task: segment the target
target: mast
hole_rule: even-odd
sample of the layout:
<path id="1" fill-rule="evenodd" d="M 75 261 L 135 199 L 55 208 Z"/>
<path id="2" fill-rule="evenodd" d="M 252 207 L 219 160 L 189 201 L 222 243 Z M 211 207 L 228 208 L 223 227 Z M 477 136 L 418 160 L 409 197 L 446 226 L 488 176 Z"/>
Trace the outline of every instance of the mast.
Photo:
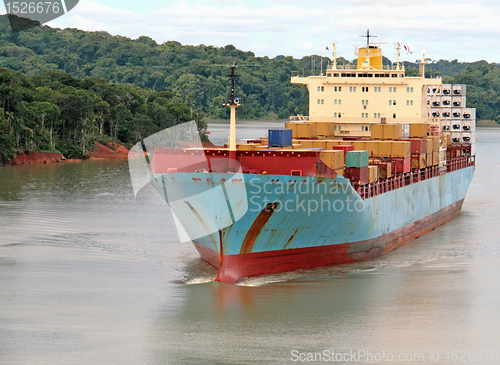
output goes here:
<path id="1" fill-rule="evenodd" d="M 334 42 L 333 45 L 334 50 L 333 51 L 333 68 L 334 70 L 338 67 L 336 67 L 337 49 L 337 42 Z"/>
<path id="2" fill-rule="evenodd" d="M 400 69 L 400 52 L 401 44 L 400 42 L 396 42 L 395 45 L 395 47 L 397 51 L 397 59 L 396 70 L 399 71 Z"/>
<path id="3" fill-rule="evenodd" d="M 229 148 L 229 158 L 235 160 L 236 158 L 236 116 L 235 112 L 236 108 L 240 106 L 240 102 L 239 98 L 235 97 L 235 78 L 241 75 L 235 75 L 236 65 L 233 65 L 228 67 L 232 68 L 231 69 L 231 74 L 226 76 L 231 77 L 231 91 L 229 99 L 226 103 L 224 99 L 222 104 L 230 108 L 230 125 Z"/>

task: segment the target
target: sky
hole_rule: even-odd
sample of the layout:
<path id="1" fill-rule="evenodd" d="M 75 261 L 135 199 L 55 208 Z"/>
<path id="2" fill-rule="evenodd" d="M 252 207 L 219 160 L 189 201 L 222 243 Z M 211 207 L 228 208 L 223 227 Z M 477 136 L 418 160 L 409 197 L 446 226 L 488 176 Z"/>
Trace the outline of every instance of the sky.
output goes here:
<path id="1" fill-rule="evenodd" d="M 490 62 L 500 62 L 500 0 L 457 0 L 449 1 L 433 0 L 416 2 L 412 0 L 340 0 L 332 1 L 266 0 L 239 1 L 201 0 L 149 0 L 145 1 L 129 0 L 81 0 L 74 10 L 47 24 L 53 27 L 64 28 L 69 27 L 92 31 L 106 31 L 111 34 L 127 36 L 134 39 L 145 34 L 160 43 L 172 40 L 191 45 L 205 44 L 219 47 L 231 44 L 244 51 L 252 51 L 257 56 L 266 56 L 273 58 L 278 55 L 292 56 L 298 58 L 312 54 L 332 56 L 332 42 L 338 42 L 338 56 L 354 59 L 354 46 L 366 44 L 365 38 L 359 37 L 369 29 L 374 36 L 373 42 L 388 42 L 381 45 L 385 56 L 394 61 L 395 57 L 394 42 L 399 41 L 410 49 L 411 53 L 402 52 L 402 60 L 413 61 L 422 58 L 422 51 L 426 50 L 426 57 L 436 60 L 443 59 L 469 62 L 483 60 Z"/>

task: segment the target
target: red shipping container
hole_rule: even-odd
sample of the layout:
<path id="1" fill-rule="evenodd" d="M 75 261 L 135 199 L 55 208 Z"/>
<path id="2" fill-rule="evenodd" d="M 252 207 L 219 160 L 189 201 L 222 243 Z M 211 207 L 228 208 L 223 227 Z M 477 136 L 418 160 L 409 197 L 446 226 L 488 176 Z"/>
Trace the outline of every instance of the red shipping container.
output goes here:
<path id="1" fill-rule="evenodd" d="M 332 146 L 331 149 L 334 150 L 340 150 L 344 151 L 344 160 L 345 158 L 346 152 L 350 151 L 354 151 L 354 146 L 352 145 L 338 145 L 336 146 Z"/>
<path id="2" fill-rule="evenodd" d="M 411 139 L 411 154 L 418 154 L 418 155 L 426 153 L 426 139 Z"/>
<path id="3" fill-rule="evenodd" d="M 411 171 L 411 157 L 406 157 L 408 158 L 401 158 L 393 159 L 393 164 L 394 172 L 397 173 L 406 173 Z"/>
<path id="4" fill-rule="evenodd" d="M 369 168 L 367 165 L 366 167 L 358 168 L 346 168 L 345 171 L 345 177 L 349 179 L 350 180 L 352 184 L 356 184 L 363 185 L 368 184 L 369 180 Z"/>

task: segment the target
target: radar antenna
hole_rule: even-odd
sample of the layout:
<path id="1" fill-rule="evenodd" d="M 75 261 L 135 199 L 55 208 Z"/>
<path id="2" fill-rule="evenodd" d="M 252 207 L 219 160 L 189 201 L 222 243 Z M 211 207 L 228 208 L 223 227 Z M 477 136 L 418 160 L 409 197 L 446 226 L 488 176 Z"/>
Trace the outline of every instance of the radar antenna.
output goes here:
<path id="1" fill-rule="evenodd" d="M 375 36 L 371 35 L 369 30 L 368 28 L 366 35 L 362 35 L 359 37 L 366 37 L 367 39 L 367 49 L 369 49 L 370 45 L 370 38 L 377 37 L 379 36 Z"/>

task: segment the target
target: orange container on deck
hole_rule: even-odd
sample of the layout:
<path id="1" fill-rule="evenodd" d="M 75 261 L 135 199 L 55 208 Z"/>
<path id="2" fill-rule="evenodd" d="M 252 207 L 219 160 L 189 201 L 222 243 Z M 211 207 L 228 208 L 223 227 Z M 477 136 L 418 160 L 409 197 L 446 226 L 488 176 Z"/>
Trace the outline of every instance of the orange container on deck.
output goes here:
<path id="1" fill-rule="evenodd" d="M 324 136 L 326 137 L 335 135 L 335 123 L 333 122 L 318 122 L 316 123 L 317 131 L 317 136 Z"/>
<path id="2" fill-rule="evenodd" d="M 392 144 L 391 149 L 392 147 L 391 153 L 391 157 L 405 158 L 411 156 L 411 142 L 409 141 L 393 141 Z"/>
<path id="3" fill-rule="evenodd" d="M 369 151 L 369 155 L 370 157 L 374 157 L 379 156 L 379 141 L 365 141 L 365 149 Z"/>
<path id="4" fill-rule="evenodd" d="M 380 157 L 391 157 L 392 153 L 392 141 L 378 141 L 378 153 Z"/>
<path id="5" fill-rule="evenodd" d="M 420 138 L 418 139 L 426 138 L 427 136 L 428 131 L 428 127 L 427 123 L 411 123 L 410 126 L 410 138 Z"/>
<path id="6" fill-rule="evenodd" d="M 345 155 L 343 151 L 341 150 L 327 150 L 323 151 L 319 151 L 319 157 L 321 161 L 331 169 L 334 170 L 343 169 L 345 164 Z"/>

